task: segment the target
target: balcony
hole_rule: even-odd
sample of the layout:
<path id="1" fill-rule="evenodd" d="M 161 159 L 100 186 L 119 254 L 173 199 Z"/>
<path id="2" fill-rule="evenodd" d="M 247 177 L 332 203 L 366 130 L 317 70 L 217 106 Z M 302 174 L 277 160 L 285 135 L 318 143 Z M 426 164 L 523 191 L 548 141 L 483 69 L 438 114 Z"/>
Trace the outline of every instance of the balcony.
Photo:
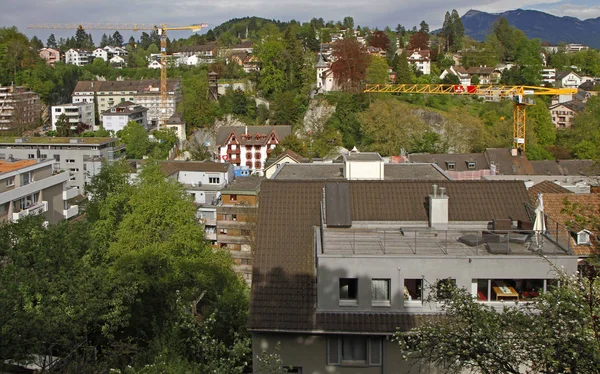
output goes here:
<path id="1" fill-rule="evenodd" d="M 64 191 L 63 192 L 63 200 L 69 200 L 75 197 L 79 194 L 79 191 L 77 187 L 71 187 Z"/>
<path id="2" fill-rule="evenodd" d="M 65 219 L 69 219 L 77 215 L 78 215 L 79 212 L 78 205 L 72 205 L 67 209 L 63 210 L 63 214 L 65 217 Z"/>
<path id="3" fill-rule="evenodd" d="M 30 215 L 37 215 L 42 214 L 48 211 L 48 202 L 46 201 L 42 201 L 34 205 L 29 207 L 29 208 L 21 210 L 20 212 L 13 213 L 13 215 L 12 220 L 15 222 L 22 218 L 23 218 Z"/>
<path id="4" fill-rule="evenodd" d="M 205 232 L 205 236 L 206 240 L 216 241 L 217 240 L 217 236 L 216 232 L 208 233 L 210 232 Z"/>

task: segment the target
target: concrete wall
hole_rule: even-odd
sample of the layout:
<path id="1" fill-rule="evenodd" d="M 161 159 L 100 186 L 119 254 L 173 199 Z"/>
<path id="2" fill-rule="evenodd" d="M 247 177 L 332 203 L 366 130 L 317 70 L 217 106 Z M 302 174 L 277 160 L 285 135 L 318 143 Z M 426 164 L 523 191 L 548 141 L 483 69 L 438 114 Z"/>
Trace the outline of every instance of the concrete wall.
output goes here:
<path id="1" fill-rule="evenodd" d="M 456 279 L 457 286 L 471 290 L 472 279 L 549 279 L 554 277 L 551 265 L 543 258 L 533 255 L 528 256 L 514 255 L 481 255 L 468 257 L 448 256 L 396 256 L 392 255 L 370 256 L 360 256 L 318 255 L 317 297 L 319 310 L 332 310 L 352 312 L 359 311 L 396 311 L 422 313 L 438 313 L 437 305 L 422 304 L 418 302 L 404 303 L 404 279 L 424 279 L 425 287 L 439 279 L 450 278 Z M 339 278 L 358 278 L 358 306 L 339 306 Z M 391 300 L 389 306 L 372 306 L 371 293 L 371 280 L 374 278 L 390 279 L 390 290 Z M 563 267 L 567 273 L 574 273 L 577 269 L 577 256 L 558 256 L 547 255 L 548 259 L 558 267 Z M 502 304 L 491 302 L 489 305 Z"/>
<path id="2" fill-rule="evenodd" d="M 358 366 L 339 366 L 327 365 L 327 335 L 318 335 L 283 333 L 276 334 L 268 333 L 252 333 L 253 366 L 253 372 L 259 372 L 260 365 L 256 357 L 264 350 L 270 353 L 276 352 L 275 348 L 278 342 L 280 347 L 279 353 L 284 366 L 294 366 L 301 367 L 303 374 L 406 374 L 416 374 L 427 373 L 436 374 L 440 372 L 433 367 L 426 365 L 421 365 L 402 360 L 397 343 L 386 337 L 382 337 L 383 362 L 381 366 L 362 367 Z"/>
<path id="3" fill-rule="evenodd" d="M 42 200 L 48 202 L 48 210 L 45 214 L 46 219 L 51 223 L 55 223 L 65 218 L 63 214 L 64 205 L 63 194 L 63 184 L 58 184 L 49 188 L 42 190 Z"/>
<path id="4" fill-rule="evenodd" d="M 363 161 L 346 161 L 344 164 L 344 175 L 346 179 L 351 180 L 384 180 L 384 161 L 375 161 L 371 162 Z"/>

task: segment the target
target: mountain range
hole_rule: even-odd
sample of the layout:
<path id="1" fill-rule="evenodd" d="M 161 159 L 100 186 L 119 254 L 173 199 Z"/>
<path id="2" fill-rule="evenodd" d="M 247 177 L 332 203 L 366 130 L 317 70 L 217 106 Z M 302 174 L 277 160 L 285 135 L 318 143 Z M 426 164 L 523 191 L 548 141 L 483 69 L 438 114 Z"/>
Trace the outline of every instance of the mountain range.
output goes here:
<path id="1" fill-rule="evenodd" d="M 476 10 L 470 10 L 461 17 L 466 35 L 480 41 L 485 40 L 486 36 L 492 32 L 496 20 L 502 17 L 506 18 L 511 25 L 521 30 L 530 38 L 538 38 L 551 45 L 556 45 L 560 43 L 580 43 L 600 50 L 600 17 L 591 19 L 583 20 L 568 16 L 560 17 L 539 11 L 518 9 L 499 13 L 488 13 Z"/>

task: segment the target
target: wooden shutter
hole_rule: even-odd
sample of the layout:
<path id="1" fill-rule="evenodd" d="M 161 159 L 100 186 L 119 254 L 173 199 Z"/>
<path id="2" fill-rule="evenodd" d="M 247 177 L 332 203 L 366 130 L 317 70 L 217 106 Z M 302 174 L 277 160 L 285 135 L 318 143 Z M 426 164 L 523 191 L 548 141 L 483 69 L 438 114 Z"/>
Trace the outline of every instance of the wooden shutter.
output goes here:
<path id="1" fill-rule="evenodd" d="M 372 337 L 369 342 L 369 362 L 371 366 L 382 366 L 382 342 L 381 338 L 377 337 Z"/>
<path id="2" fill-rule="evenodd" d="M 336 336 L 330 336 L 327 340 L 328 344 L 327 345 L 327 364 L 330 365 L 338 365 L 340 364 L 339 343 L 339 338 Z"/>

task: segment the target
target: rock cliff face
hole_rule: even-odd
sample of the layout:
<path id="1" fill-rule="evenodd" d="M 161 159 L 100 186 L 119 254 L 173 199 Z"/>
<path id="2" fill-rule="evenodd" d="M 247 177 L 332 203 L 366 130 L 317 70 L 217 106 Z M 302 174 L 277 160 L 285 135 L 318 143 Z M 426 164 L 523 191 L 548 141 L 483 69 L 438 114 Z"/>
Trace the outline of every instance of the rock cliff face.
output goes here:
<path id="1" fill-rule="evenodd" d="M 470 10 L 461 17 L 466 35 L 481 41 L 485 40 L 486 36 L 492 32 L 494 24 L 498 18 L 503 17 L 507 19 L 510 25 L 514 26 L 521 30 L 530 38 L 537 38 L 552 45 L 557 45 L 562 42 L 567 43 L 580 43 L 595 48 L 600 48 L 600 18 L 582 20 L 572 17 L 559 17 L 539 11 L 518 9 L 500 13 L 490 13 L 474 10 Z"/>
<path id="2" fill-rule="evenodd" d="M 317 132 L 323 129 L 324 126 L 328 119 L 334 114 L 335 110 L 335 106 L 330 105 L 324 100 L 311 100 L 308 108 L 303 119 L 303 125 L 299 135 L 303 136 L 307 134 Z"/>
<path id="3" fill-rule="evenodd" d="M 428 109 L 417 108 L 412 110 L 414 114 L 421 118 L 428 126 L 430 131 L 434 132 L 440 135 L 440 140 L 443 146 L 444 152 L 451 153 L 468 153 L 472 151 L 473 147 L 476 147 L 481 140 L 483 129 L 482 125 L 480 121 L 472 121 L 472 119 L 463 121 L 457 120 L 450 115 L 445 113 L 444 114 Z"/>

